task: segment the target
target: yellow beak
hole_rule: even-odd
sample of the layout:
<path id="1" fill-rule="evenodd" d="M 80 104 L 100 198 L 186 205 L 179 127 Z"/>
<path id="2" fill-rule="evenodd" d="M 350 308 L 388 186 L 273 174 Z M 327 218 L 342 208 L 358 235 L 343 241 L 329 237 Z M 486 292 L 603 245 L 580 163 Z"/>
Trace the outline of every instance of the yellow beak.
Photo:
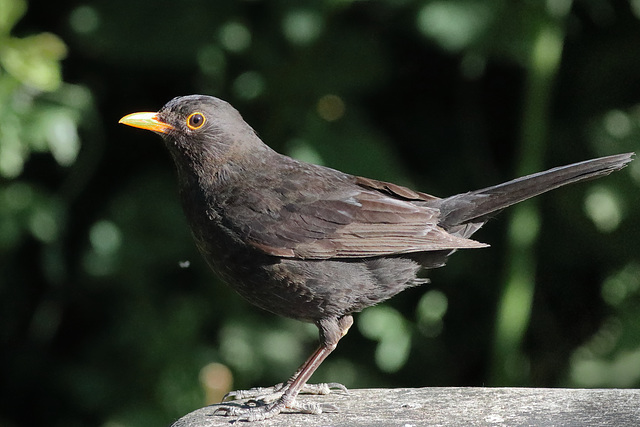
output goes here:
<path id="1" fill-rule="evenodd" d="M 134 113 L 127 115 L 119 120 L 120 123 L 130 126 L 162 133 L 167 133 L 175 128 L 173 126 L 158 119 L 157 113 L 151 112 L 140 112 L 138 113 Z"/>

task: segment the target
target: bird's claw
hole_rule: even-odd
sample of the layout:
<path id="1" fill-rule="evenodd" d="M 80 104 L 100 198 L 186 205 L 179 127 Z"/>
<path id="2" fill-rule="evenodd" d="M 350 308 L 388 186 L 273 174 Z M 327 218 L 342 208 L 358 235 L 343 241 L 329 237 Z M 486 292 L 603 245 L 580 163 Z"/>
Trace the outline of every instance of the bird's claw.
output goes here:
<path id="1" fill-rule="evenodd" d="M 333 392 L 337 391 L 343 393 L 347 393 L 348 389 L 342 384 L 338 383 L 321 383 L 317 384 L 305 384 L 302 388 L 300 392 L 302 394 L 323 395 L 327 395 Z"/>
<path id="2" fill-rule="evenodd" d="M 232 422 L 244 421 L 249 422 L 265 420 L 279 414 L 285 409 L 299 413 L 316 415 L 325 412 L 338 412 L 338 407 L 332 404 L 310 402 L 308 403 L 300 403 L 295 399 L 287 403 L 282 398 L 270 404 L 267 404 L 253 400 L 249 403 L 239 404 L 230 403 L 220 404 L 213 413 L 216 415 L 230 417 L 237 417 Z"/>
<path id="3" fill-rule="evenodd" d="M 231 422 L 234 423 L 240 421 L 246 421 L 250 422 L 255 421 L 260 421 L 274 416 L 282 412 L 286 405 L 280 398 L 279 400 L 271 404 L 266 404 L 266 403 L 253 400 L 244 404 L 226 403 L 220 404 L 212 414 L 229 417 L 237 417 Z"/>

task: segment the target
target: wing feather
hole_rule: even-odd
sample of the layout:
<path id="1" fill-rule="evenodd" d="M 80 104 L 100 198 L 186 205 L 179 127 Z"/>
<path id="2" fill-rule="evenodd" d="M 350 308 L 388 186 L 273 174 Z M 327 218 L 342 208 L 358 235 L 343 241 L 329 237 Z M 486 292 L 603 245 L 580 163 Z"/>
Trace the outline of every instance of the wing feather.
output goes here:
<path id="1" fill-rule="evenodd" d="M 422 195 L 395 185 L 392 194 L 401 193 L 404 198 L 392 197 L 389 190 L 377 191 L 370 185 L 366 187 L 353 187 L 349 192 L 326 192 L 322 195 L 308 193 L 291 203 L 276 205 L 273 197 L 254 198 L 249 209 L 247 199 L 234 205 L 236 210 L 226 218 L 236 218 L 242 226 L 232 227 L 243 234 L 242 238 L 261 251 L 275 256 L 310 259 L 347 258 L 358 258 L 417 252 L 484 247 L 482 243 L 449 234 L 438 225 L 439 212 L 436 208 L 418 205 L 405 198 Z"/>

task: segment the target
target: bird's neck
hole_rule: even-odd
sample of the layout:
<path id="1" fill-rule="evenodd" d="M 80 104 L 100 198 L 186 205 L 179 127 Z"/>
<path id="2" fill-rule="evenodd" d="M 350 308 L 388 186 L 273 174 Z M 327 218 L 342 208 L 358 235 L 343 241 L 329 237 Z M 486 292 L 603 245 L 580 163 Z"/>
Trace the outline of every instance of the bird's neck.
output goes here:
<path id="1" fill-rule="evenodd" d="M 179 158 L 183 153 L 172 153 L 177 168 L 179 184 L 183 202 L 213 206 L 233 192 L 239 183 L 246 182 L 268 169 L 269 165 L 278 164 L 276 160 L 279 154 L 263 143 L 247 145 L 241 144 L 230 144 L 223 150 L 210 150 L 200 151 L 197 156 L 191 156 Z"/>

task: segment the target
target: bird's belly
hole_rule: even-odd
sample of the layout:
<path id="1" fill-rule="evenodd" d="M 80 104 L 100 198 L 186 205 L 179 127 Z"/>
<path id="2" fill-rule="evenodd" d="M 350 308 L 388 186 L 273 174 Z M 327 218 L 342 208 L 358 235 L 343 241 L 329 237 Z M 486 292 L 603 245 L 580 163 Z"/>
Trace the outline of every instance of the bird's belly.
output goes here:
<path id="1" fill-rule="evenodd" d="M 399 257 L 388 257 L 368 259 L 340 260 L 307 260 L 280 258 L 257 253 L 242 252 L 221 257 L 205 256 L 213 270 L 244 298 L 253 304 L 278 315 L 305 321 L 314 321 L 329 317 L 339 317 L 358 311 L 387 299 L 407 288 L 423 282 L 415 277 L 421 266 L 410 259 Z"/>

